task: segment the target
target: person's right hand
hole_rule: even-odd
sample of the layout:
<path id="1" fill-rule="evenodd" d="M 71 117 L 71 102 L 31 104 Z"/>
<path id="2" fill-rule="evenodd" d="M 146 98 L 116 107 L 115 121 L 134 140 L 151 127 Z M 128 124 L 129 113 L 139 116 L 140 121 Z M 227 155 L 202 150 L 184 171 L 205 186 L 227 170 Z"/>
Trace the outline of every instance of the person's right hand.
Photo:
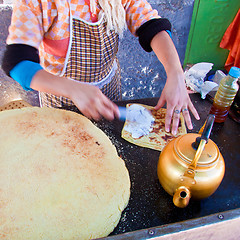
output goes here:
<path id="1" fill-rule="evenodd" d="M 103 117 L 108 120 L 112 120 L 116 117 L 119 117 L 119 110 L 116 104 L 115 104 L 103 94 L 99 88 L 95 86 L 85 83 L 77 81 L 64 77 L 57 76 L 50 73 L 42 69 L 37 72 L 32 79 L 30 87 L 34 90 L 53 94 L 58 96 L 62 96 L 71 99 L 81 112 L 83 114 L 90 119 L 99 120 Z"/>
<path id="2" fill-rule="evenodd" d="M 103 94 L 99 88 L 95 86 L 89 84 L 77 82 L 77 88 L 74 88 L 71 92 L 70 98 L 78 108 L 81 112 L 83 114 L 90 119 L 93 119 L 97 121 L 101 119 L 103 117 L 108 120 L 113 120 L 114 118 L 119 116 L 119 111 L 117 105 L 115 104 Z"/>

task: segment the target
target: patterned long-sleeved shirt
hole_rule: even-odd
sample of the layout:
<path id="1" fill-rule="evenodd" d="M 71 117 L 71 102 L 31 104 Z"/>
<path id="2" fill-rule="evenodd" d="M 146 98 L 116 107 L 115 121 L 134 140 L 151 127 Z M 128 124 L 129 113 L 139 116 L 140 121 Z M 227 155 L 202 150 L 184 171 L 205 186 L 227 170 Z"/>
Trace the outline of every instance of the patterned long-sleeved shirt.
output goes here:
<path id="1" fill-rule="evenodd" d="M 70 38 L 70 13 L 74 19 L 75 18 L 82 19 L 88 22 L 92 22 L 89 6 L 85 0 L 19 0 L 14 2 L 12 21 L 9 30 L 9 35 L 7 39 L 7 44 L 24 44 L 29 45 L 38 49 L 42 66 L 46 68 L 54 74 L 59 74 L 63 68 Z M 152 8 L 146 0 L 121 0 L 126 13 L 126 20 L 128 28 L 132 34 L 136 35 L 137 29 L 149 20 L 159 18 L 158 12 Z M 97 16 L 99 13 L 101 9 L 97 8 Z"/>

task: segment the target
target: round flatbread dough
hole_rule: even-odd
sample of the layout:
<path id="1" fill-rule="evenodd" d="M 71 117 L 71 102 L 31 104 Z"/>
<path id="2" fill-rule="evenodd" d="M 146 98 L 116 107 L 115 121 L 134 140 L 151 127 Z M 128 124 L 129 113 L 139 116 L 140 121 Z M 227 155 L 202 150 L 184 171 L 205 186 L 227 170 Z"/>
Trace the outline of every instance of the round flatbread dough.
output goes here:
<path id="1" fill-rule="evenodd" d="M 7 110 L 0 113 L 0 194 L 0 239 L 23 240 L 58 240 L 89 239 L 107 236 L 119 222 L 122 212 L 128 203 L 130 194 L 130 185 L 129 174 L 124 162 L 118 155 L 114 146 L 106 135 L 89 120 L 80 114 L 63 110 L 46 108 L 30 107 L 21 109 Z"/>

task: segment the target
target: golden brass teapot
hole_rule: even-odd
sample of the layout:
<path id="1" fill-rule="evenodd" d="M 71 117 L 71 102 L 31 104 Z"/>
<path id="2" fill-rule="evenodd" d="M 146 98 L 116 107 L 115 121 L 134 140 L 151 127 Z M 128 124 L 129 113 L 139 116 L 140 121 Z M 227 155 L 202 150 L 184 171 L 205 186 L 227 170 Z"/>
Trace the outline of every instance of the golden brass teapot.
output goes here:
<path id="1" fill-rule="evenodd" d="M 188 205 L 190 198 L 197 199 L 203 199 L 208 197 L 216 191 L 222 180 L 225 172 L 225 167 L 224 160 L 216 144 L 211 140 L 209 138 L 215 118 L 214 115 L 209 115 L 206 121 L 202 134 L 189 133 L 178 137 L 166 145 L 160 155 L 157 168 L 158 177 L 161 185 L 169 194 L 173 196 L 173 201 L 176 206 L 182 208 L 186 207 Z"/>

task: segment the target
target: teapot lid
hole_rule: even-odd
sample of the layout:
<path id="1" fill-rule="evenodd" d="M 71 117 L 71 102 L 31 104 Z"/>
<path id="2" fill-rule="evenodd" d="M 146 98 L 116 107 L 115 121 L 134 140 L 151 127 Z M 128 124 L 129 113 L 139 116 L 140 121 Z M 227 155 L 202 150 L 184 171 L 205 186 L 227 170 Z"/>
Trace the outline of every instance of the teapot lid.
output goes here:
<path id="1" fill-rule="evenodd" d="M 196 138 L 201 136 L 200 134 L 190 133 L 188 133 L 176 139 L 174 146 L 174 150 L 177 155 L 183 160 L 189 164 L 191 163 L 195 155 L 196 151 L 192 146 L 192 143 L 195 142 Z M 208 139 L 208 141 L 198 161 L 197 166 L 198 167 L 209 167 L 210 165 L 214 165 L 219 158 L 220 154 L 220 152 L 216 144 L 210 139 Z"/>

